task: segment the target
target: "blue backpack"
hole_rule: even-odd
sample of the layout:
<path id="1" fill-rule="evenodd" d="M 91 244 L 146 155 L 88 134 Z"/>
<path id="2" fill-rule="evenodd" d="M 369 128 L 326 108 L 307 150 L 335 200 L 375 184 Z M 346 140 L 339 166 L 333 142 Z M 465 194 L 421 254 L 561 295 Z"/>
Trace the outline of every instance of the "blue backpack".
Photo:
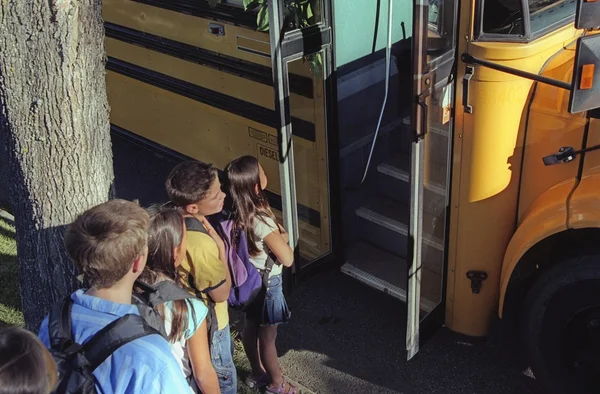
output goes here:
<path id="1" fill-rule="evenodd" d="M 246 236 L 244 232 L 237 230 L 237 234 L 233 234 L 234 222 L 225 210 L 217 215 L 213 215 L 210 220 L 215 229 L 223 240 L 225 244 L 226 251 L 232 282 L 228 303 L 234 309 L 243 310 L 256 299 L 263 288 L 266 288 L 268 277 L 274 263 L 273 258 L 267 258 L 266 269 L 260 271 L 251 263 L 249 255 Z"/>

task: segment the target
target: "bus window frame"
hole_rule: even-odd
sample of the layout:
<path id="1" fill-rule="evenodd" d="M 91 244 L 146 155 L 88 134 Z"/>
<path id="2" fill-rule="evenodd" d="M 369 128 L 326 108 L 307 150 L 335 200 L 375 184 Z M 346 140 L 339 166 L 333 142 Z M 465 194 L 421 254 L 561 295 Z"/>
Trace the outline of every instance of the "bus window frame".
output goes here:
<path id="1" fill-rule="evenodd" d="M 535 32 L 532 32 L 531 23 L 531 17 L 529 5 L 529 0 L 520 0 L 523 17 L 522 20 L 524 34 L 516 34 L 486 33 L 483 30 L 483 23 L 485 4 L 485 0 L 476 0 L 476 8 L 474 25 L 474 41 L 485 42 L 501 42 L 528 43 L 557 30 L 575 21 L 576 6 L 573 13 Z M 570 0 L 563 0 L 567 2 Z"/>

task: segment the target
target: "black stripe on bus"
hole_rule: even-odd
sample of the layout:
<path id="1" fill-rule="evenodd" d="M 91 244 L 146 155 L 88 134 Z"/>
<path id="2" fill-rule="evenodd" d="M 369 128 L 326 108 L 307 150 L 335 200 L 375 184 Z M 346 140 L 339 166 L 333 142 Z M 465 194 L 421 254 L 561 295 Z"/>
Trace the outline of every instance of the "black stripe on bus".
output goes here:
<path id="1" fill-rule="evenodd" d="M 195 160 L 190 157 L 165 146 L 157 143 L 114 124 L 111 124 L 111 133 L 127 141 L 159 154 L 176 163 L 189 160 Z M 297 207 L 299 219 L 317 228 L 321 227 L 320 213 L 314 209 L 298 203 Z M 273 192 L 267 190 L 265 193 L 271 207 L 278 210 L 282 211 L 282 203 L 281 196 Z M 218 169 L 220 178 L 223 179 L 223 171 Z"/>
<path id="2" fill-rule="evenodd" d="M 182 13 L 204 18 L 228 22 L 233 24 L 250 28 L 254 30 L 257 28 L 256 19 L 256 12 L 246 11 L 238 7 L 222 4 L 214 8 L 210 7 L 206 0 L 132 0 L 135 2 Z"/>
<path id="3" fill-rule="evenodd" d="M 250 80 L 273 87 L 273 81 L 271 68 L 225 55 L 198 47 L 176 41 L 111 23 L 106 21 L 105 26 L 106 36 L 115 39 L 185 60 L 223 71 Z M 312 99 L 314 97 L 312 79 L 290 73 L 289 80 L 290 92 Z"/>
<path id="4" fill-rule="evenodd" d="M 105 69 L 115 72 L 192 99 L 205 104 L 265 125 L 277 129 L 279 128 L 279 121 L 275 111 L 209 89 L 151 70 L 115 58 L 109 57 Z M 292 117 L 292 125 L 293 135 L 314 142 L 315 138 L 315 125 L 302 119 Z"/>

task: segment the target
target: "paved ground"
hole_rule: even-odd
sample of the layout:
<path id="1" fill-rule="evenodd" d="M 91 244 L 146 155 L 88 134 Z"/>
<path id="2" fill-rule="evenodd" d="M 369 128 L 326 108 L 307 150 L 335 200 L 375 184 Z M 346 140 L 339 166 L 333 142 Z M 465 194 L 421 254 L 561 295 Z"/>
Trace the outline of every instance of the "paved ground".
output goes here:
<path id="1" fill-rule="evenodd" d="M 315 393 L 409 393 L 528 394 L 541 393 L 535 380 L 515 365 L 514 361 L 486 339 L 472 339 L 441 329 L 409 363 L 405 361 L 403 328 L 405 312 L 404 305 L 388 296 L 369 288 L 338 272 L 331 271 L 323 273 L 300 285 L 288 300 L 292 313 L 292 323 L 281 328 L 278 342 L 283 370 L 293 379 Z M 139 199 L 142 204 L 165 201 L 164 180 L 175 163 L 114 137 L 116 188 L 119 198 Z"/>

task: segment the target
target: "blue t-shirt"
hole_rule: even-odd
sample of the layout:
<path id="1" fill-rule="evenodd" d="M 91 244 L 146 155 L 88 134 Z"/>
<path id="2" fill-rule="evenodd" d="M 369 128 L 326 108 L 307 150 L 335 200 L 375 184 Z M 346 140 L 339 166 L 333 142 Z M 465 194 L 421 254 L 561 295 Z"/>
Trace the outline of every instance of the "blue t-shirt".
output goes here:
<path id="1" fill-rule="evenodd" d="M 118 349 L 101 364 L 93 373 L 97 381 L 96 386 L 98 392 L 105 394 L 117 394 L 140 393 L 149 394 L 190 393 L 191 390 L 177 362 L 171 353 L 170 347 L 167 341 L 159 335 L 150 335 L 135 340 L 124 345 Z M 136 306 L 116 303 L 84 294 L 84 290 L 80 289 L 71 295 L 73 301 L 72 316 L 72 325 L 74 340 L 82 345 L 101 329 L 118 318 L 128 314 L 140 315 Z M 50 344 L 48 328 L 48 316 L 40 326 L 39 337 L 46 347 L 50 348 Z"/>

